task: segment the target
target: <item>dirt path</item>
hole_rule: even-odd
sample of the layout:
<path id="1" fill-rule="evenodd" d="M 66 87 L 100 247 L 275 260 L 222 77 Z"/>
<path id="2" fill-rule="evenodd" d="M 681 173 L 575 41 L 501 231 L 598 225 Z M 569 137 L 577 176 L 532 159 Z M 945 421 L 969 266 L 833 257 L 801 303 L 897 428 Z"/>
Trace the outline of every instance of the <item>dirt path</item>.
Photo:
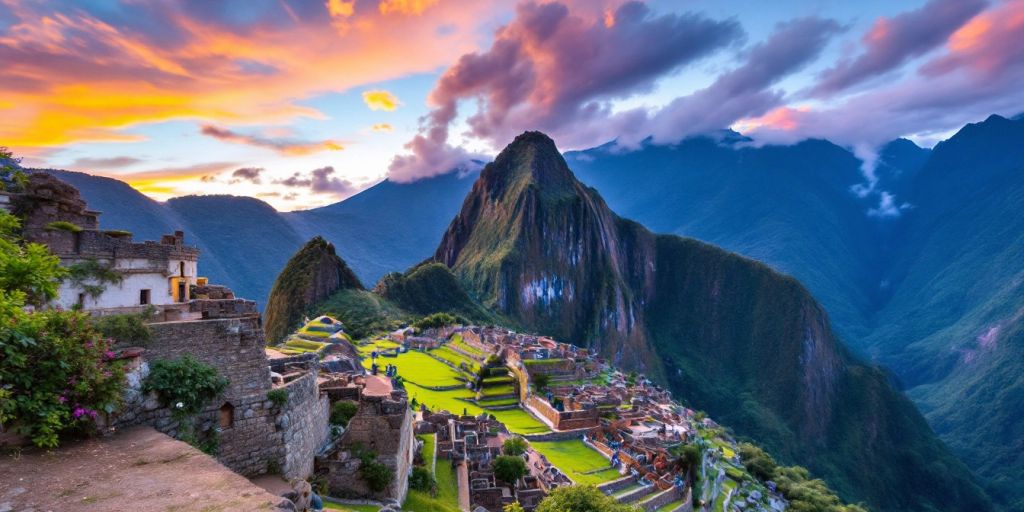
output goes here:
<path id="1" fill-rule="evenodd" d="M 0 461 L 0 511 L 112 512 L 117 511 L 247 511 L 274 510 L 281 499 L 254 485 L 243 477 L 234 473 L 212 458 L 184 443 L 173 439 L 148 427 L 133 427 L 110 437 L 79 442 L 52 452 L 34 449 L 24 450 L 18 458 L 6 453 Z"/>

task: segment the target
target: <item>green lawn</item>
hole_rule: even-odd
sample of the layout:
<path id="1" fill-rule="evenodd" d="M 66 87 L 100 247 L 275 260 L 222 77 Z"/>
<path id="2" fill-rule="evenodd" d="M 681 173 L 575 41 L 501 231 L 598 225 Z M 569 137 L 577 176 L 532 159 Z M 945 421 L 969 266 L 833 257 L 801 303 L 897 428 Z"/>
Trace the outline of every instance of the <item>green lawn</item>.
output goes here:
<path id="1" fill-rule="evenodd" d="M 618 471 L 609 467 L 610 463 L 603 455 L 583 443 L 582 440 L 574 439 L 575 440 L 553 441 L 548 442 L 534 441 L 529 443 L 536 451 L 542 454 L 553 464 L 573 480 L 576 484 L 585 485 L 595 485 L 619 478 L 621 476 Z M 591 474 L 583 474 L 602 468 L 608 468 Z"/>
<path id="2" fill-rule="evenodd" d="M 462 363 L 465 363 L 470 372 L 475 373 L 479 372 L 480 367 L 479 363 L 456 352 L 447 347 L 443 346 L 430 352 L 431 354 L 448 362 L 458 368 L 462 368 Z"/>
<path id="3" fill-rule="evenodd" d="M 436 464 L 435 477 L 437 481 L 437 496 L 432 499 L 429 493 L 414 490 L 410 490 L 403 506 L 404 510 L 431 512 L 459 512 L 458 495 L 458 486 L 457 477 L 448 460 L 444 459 L 439 459 Z M 426 441 L 423 453 L 424 459 L 428 466 L 434 450 L 434 434 L 418 436 Z"/>
<path id="4" fill-rule="evenodd" d="M 505 385 L 488 386 L 482 387 L 482 392 L 484 396 L 498 396 L 510 394 L 515 394 L 515 389 L 510 383 Z"/>
<path id="5" fill-rule="evenodd" d="M 423 353 L 418 351 L 411 351 L 401 354 L 397 357 L 378 357 L 377 363 L 383 374 L 383 368 L 388 364 L 397 365 L 399 374 L 407 381 L 423 386 L 442 387 L 463 384 L 456 378 L 460 375 L 451 368 Z M 372 360 L 366 356 L 363 360 L 363 365 L 368 369 L 372 366 Z"/>
<path id="6" fill-rule="evenodd" d="M 423 434 L 416 437 L 425 442 L 422 450 L 422 454 L 425 466 L 430 470 L 436 445 L 435 439 L 437 434 Z"/>

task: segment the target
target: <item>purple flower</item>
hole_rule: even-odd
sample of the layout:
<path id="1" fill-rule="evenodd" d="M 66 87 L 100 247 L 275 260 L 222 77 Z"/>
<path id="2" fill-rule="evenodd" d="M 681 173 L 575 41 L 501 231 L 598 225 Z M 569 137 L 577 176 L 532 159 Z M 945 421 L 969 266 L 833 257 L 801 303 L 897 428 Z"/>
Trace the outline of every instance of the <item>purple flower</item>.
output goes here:
<path id="1" fill-rule="evenodd" d="M 58 398 L 58 401 L 61 403 L 65 403 L 67 400 L 66 396 L 62 395 L 61 394 Z"/>
<path id="2" fill-rule="evenodd" d="M 86 414 L 86 410 L 80 406 L 76 406 L 72 414 L 73 418 L 77 420 Z"/>

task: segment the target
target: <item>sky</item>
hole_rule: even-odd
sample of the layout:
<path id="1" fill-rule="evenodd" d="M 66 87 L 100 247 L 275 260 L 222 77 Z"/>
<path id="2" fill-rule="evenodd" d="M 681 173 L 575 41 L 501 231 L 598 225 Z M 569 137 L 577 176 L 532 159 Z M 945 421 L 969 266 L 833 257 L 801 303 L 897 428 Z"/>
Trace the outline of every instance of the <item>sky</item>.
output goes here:
<path id="1" fill-rule="evenodd" d="M 866 163 L 867 191 L 872 187 L 870 164 L 879 145 L 901 136 L 928 147 L 989 114 L 1015 115 L 1024 108 L 1024 0 L 791 1 L 655 0 L 644 2 L 616 0 L 489 1 L 481 0 L 183 0 L 174 2 L 134 0 L 0 1 L 0 146 L 9 146 L 30 167 L 59 168 L 118 178 L 157 200 L 189 194 L 229 194 L 255 196 L 282 210 L 308 209 L 344 199 L 384 179 L 407 182 L 475 166 L 488 159 L 525 129 L 551 134 L 562 150 L 583 149 L 615 140 L 626 151 L 731 127 L 761 144 L 789 144 L 809 137 L 826 138 L 855 151 Z"/>

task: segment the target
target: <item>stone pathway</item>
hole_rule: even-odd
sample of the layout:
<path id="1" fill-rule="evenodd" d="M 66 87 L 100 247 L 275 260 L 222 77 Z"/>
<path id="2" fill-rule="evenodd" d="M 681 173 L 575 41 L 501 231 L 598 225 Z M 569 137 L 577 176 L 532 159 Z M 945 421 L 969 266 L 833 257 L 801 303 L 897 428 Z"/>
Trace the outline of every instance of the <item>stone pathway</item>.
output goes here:
<path id="1" fill-rule="evenodd" d="M 212 458 L 185 443 L 173 439 L 149 427 L 132 427 L 110 437 L 85 440 L 51 451 L 25 449 L 17 459 L 9 454 L 0 455 L 0 510 L 23 511 L 100 512 L 138 510 L 272 510 L 282 500 L 228 469 Z"/>

